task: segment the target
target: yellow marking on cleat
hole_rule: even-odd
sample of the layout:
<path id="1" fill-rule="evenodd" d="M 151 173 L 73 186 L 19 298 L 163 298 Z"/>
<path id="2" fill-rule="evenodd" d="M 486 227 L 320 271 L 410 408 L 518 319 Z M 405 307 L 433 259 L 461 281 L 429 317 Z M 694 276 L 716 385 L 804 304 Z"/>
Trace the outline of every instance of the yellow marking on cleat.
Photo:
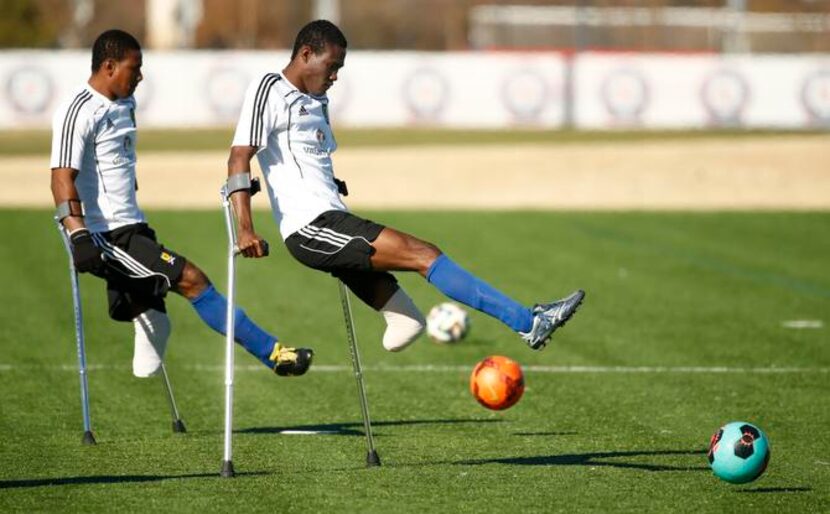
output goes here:
<path id="1" fill-rule="evenodd" d="M 278 341 L 275 345 L 273 350 L 270 356 L 269 355 L 269 360 L 275 363 L 279 362 L 278 361 L 279 355 L 283 347 Z"/>

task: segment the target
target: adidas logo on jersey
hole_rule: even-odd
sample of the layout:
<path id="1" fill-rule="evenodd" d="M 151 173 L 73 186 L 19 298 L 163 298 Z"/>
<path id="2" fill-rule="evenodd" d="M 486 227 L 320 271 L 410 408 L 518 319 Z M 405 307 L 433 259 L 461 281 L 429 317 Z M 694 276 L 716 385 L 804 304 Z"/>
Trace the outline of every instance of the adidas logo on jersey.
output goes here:
<path id="1" fill-rule="evenodd" d="M 304 116 L 309 114 L 307 110 L 306 110 L 304 106 L 300 106 L 299 113 L 300 116 Z"/>

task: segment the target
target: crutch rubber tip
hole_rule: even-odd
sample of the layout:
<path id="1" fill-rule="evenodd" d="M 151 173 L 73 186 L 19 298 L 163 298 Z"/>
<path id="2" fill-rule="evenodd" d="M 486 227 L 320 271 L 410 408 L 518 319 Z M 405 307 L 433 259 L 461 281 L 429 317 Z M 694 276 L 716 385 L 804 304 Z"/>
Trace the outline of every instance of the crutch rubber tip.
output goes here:
<path id="1" fill-rule="evenodd" d="M 186 433 L 186 428 L 182 420 L 178 419 L 172 422 L 172 429 L 174 433 Z"/>
<path id="2" fill-rule="evenodd" d="M 368 451 L 366 460 L 367 462 L 367 467 L 372 467 L 381 466 L 380 458 L 376 450 L 373 450 L 369 452 Z"/>
<path id="3" fill-rule="evenodd" d="M 232 461 L 223 461 L 220 476 L 224 478 L 230 478 L 235 476 L 235 473 Z"/>
<path id="4" fill-rule="evenodd" d="M 82 439 L 82 443 L 85 445 L 95 445 L 96 441 L 91 431 L 85 431 Z"/>

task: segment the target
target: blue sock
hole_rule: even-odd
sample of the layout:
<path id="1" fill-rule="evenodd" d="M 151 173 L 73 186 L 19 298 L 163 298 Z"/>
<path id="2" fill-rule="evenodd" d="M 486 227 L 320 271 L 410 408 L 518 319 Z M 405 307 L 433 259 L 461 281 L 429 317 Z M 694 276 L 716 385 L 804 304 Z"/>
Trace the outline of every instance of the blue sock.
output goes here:
<path id="1" fill-rule="evenodd" d="M 427 280 L 449 297 L 468 306 L 490 315 L 500 320 L 515 331 L 529 332 L 533 323 L 533 317 L 531 310 L 513 300 L 459 266 L 443 253 L 433 262 L 427 273 Z"/>
<path id="2" fill-rule="evenodd" d="M 242 309 L 238 308 L 235 311 L 235 328 L 234 335 L 235 341 L 241 345 L 249 352 L 271 369 L 274 364 L 269 359 L 275 345 L 277 338 L 267 333 L 251 321 Z M 215 289 L 213 285 L 211 285 L 196 298 L 190 302 L 202 320 L 216 332 L 225 335 L 227 302 L 226 298 Z"/>

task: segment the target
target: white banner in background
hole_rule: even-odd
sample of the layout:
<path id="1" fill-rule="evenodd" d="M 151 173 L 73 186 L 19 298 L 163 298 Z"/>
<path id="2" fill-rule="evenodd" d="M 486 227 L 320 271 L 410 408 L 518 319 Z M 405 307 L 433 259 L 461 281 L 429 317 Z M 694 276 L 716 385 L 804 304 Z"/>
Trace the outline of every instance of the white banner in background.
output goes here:
<path id="1" fill-rule="evenodd" d="M 830 127 L 830 59 L 826 56 L 782 56 L 756 55 L 739 57 L 631 54 L 584 53 L 575 60 L 575 119 L 577 128 L 603 129 L 610 128 L 704 128 L 712 127 L 783 128 Z"/>
<path id="2" fill-rule="evenodd" d="M 340 72 L 338 83 L 330 91 L 332 117 L 339 126 L 400 126 L 417 124 L 462 127 L 504 127 L 518 124 L 545 127 L 562 126 L 562 99 L 563 61 L 558 54 L 495 54 L 394 52 L 352 52 L 348 53 L 346 67 Z M 289 52 L 239 52 L 235 51 L 153 52 L 144 52 L 143 80 L 136 92 L 139 124 L 152 127 L 231 127 L 235 123 L 247 84 L 257 73 L 280 70 L 289 60 Z M 12 51 L 0 53 L 0 84 L 5 85 L 0 103 L 0 128 L 49 127 L 51 114 L 58 102 L 89 78 L 89 52 L 69 51 L 55 52 Z"/>
<path id="3" fill-rule="evenodd" d="M 573 65 L 573 125 L 578 128 L 659 128 L 758 127 L 789 128 L 830 127 L 830 56 L 758 56 L 730 57 L 691 55 L 583 53 L 568 61 L 558 53 L 383 52 L 351 51 L 337 83 L 330 91 L 332 120 L 339 126 L 368 127 L 432 126 L 479 128 L 507 128 L 517 126 L 556 128 L 565 126 L 566 65 Z M 211 51 L 147 52 L 144 56 L 144 80 L 137 90 L 139 124 L 149 127 L 233 127 L 247 83 L 258 73 L 279 70 L 288 62 L 288 51 Z M 89 51 L 0 51 L 0 128 L 47 128 L 57 103 L 89 78 Z"/>

